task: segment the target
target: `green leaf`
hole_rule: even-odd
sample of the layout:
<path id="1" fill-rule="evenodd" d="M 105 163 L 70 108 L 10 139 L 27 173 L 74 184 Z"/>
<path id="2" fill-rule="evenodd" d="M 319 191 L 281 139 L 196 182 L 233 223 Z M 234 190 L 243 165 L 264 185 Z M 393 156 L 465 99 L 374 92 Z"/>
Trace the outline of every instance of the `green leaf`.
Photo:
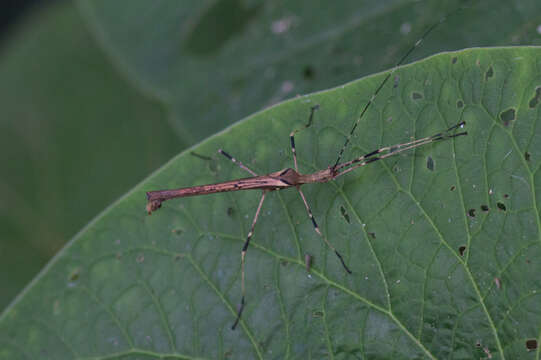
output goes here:
<path id="1" fill-rule="evenodd" d="M 248 115 L 288 98 L 328 88 L 392 67 L 424 30 L 446 14 L 462 5 L 469 6 L 460 15 L 449 18 L 430 35 L 407 61 L 418 59 L 441 51 L 476 46 L 526 45 L 541 44 L 537 30 L 541 3 L 537 0 L 474 2 L 455 0 L 412 1 L 408 0 L 352 0 L 336 2 L 330 8 L 325 1 L 304 0 L 263 2 L 259 0 L 181 1 L 140 1 L 79 0 L 56 2 L 39 7 L 5 38 L 0 56 L 0 105 L 3 115 L 0 141 L 4 146 L 1 159 L 0 196 L 4 201 L 0 222 L 5 235 L 0 247 L 0 309 L 4 307 L 56 251 L 96 214 L 176 153 Z"/>
<path id="2" fill-rule="evenodd" d="M 33 14 L 2 45 L 0 61 L 0 105 L 2 112 L 0 139 L 2 150 L 0 158 L 0 196 L 3 200 L 0 209 L 0 227 L 3 231 L 0 245 L 0 310 L 4 308 L 61 247 L 93 217 L 164 162 L 184 148 L 169 127 L 165 108 L 155 100 L 144 96 L 121 77 L 94 42 L 76 9 L 67 2 L 54 2 L 53 5 Z"/>
<path id="3" fill-rule="evenodd" d="M 215 153 L 221 147 L 261 174 L 292 166 L 288 134 L 306 123 L 311 105 L 320 104 L 312 126 L 296 135 L 300 171 L 307 173 L 332 165 L 355 119 L 385 74 L 370 77 L 327 91 L 296 98 L 254 115 L 182 153 L 107 210 L 76 237 L 0 317 L 0 358 L 182 359 L 187 358 L 433 358 L 539 358 L 539 350 L 528 351 L 526 341 L 541 339 L 539 310 L 541 257 L 540 180 L 541 146 L 539 98 L 541 49 L 533 47 L 467 50 L 438 55 L 397 70 L 360 123 L 344 158 L 349 159 L 380 147 L 430 135 L 463 120 L 469 135 L 435 143 L 369 165 L 329 183 L 306 185 L 302 188 L 324 234 L 344 256 L 353 274 L 346 274 L 336 257 L 315 232 L 295 188 L 268 194 L 246 257 L 247 304 L 238 330 L 230 330 L 240 298 L 240 252 L 260 197 L 260 191 L 226 193 L 168 201 L 152 217 L 145 213 L 145 191 L 215 182 L 247 176 L 240 168 Z M 310 275 L 304 262 L 305 253 L 314 257 Z"/>

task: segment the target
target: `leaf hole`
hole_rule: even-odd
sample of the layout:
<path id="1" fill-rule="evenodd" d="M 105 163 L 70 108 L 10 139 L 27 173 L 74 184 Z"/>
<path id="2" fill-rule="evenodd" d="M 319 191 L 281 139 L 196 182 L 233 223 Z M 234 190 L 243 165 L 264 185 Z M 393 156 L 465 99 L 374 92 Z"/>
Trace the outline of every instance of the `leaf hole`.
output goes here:
<path id="1" fill-rule="evenodd" d="M 342 204 L 340 207 L 340 211 L 342 216 L 347 223 L 350 224 L 350 218 L 345 207 Z"/>
<path id="2" fill-rule="evenodd" d="M 526 161 L 530 161 L 531 154 L 530 153 L 526 151 L 524 154 L 524 157 Z"/>
<path id="3" fill-rule="evenodd" d="M 463 101 L 462 100 L 458 100 L 456 104 L 457 108 L 459 108 L 459 109 L 463 107 L 464 105 Z"/>
<path id="4" fill-rule="evenodd" d="M 460 257 L 461 256 L 463 256 L 466 250 L 466 246 L 462 245 L 463 246 L 460 246 L 458 250 L 459 250 Z"/>
<path id="5" fill-rule="evenodd" d="M 492 77 L 493 77 L 494 73 L 493 67 L 491 65 L 485 74 L 485 80 L 487 80 Z"/>
<path id="6" fill-rule="evenodd" d="M 394 83 L 393 88 L 397 88 L 399 84 L 400 76 L 398 75 L 397 74 L 394 78 Z"/>
<path id="7" fill-rule="evenodd" d="M 530 100 L 529 104 L 529 108 L 532 109 L 536 107 L 541 100 L 541 86 L 536 87 L 536 88 L 534 97 Z"/>
<path id="8" fill-rule="evenodd" d="M 421 93 L 417 92 L 412 92 L 412 94 L 411 95 L 413 100 L 419 100 L 423 98 L 423 95 Z"/>
<path id="9" fill-rule="evenodd" d="M 313 67 L 309 65 L 306 65 L 303 70 L 303 76 L 306 80 L 310 80 L 314 79 L 315 75 L 315 71 Z"/>
<path id="10" fill-rule="evenodd" d="M 81 269 L 77 268 L 70 273 L 69 277 L 69 281 L 72 283 L 76 282 L 80 277 L 80 270 Z"/>
<path id="11" fill-rule="evenodd" d="M 227 210 L 227 214 L 230 218 L 231 217 L 235 214 L 235 209 L 232 207 L 228 207 Z"/>
<path id="12" fill-rule="evenodd" d="M 505 204 L 501 203 L 503 202 L 498 202 L 497 205 L 498 209 L 503 210 L 501 211 L 506 211 L 506 207 Z"/>
<path id="13" fill-rule="evenodd" d="M 174 260 L 177 261 L 183 258 L 184 256 L 185 255 L 181 253 L 177 253 L 176 255 L 175 253 Z"/>
<path id="14" fill-rule="evenodd" d="M 453 57 L 451 60 L 452 65 L 453 64 L 456 64 L 457 60 L 457 57 Z"/>
<path id="15" fill-rule="evenodd" d="M 181 235 L 184 231 L 184 230 L 179 228 L 177 229 L 172 229 L 171 232 L 176 235 Z"/>
<path id="16" fill-rule="evenodd" d="M 528 339 L 525 344 L 527 349 L 530 351 L 532 350 L 536 350 L 538 348 L 538 344 L 536 339 Z"/>
<path id="17" fill-rule="evenodd" d="M 142 254 L 140 254 L 136 257 L 136 261 L 137 263 L 141 263 L 144 262 L 144 254 L 140 253 Z"/>
<path id="18" fill-rule="evenodd" d="M 428 156 L 426 162 L 426 166 L 428 170 L 433 171 L 434 169 L 434 161 L 432 157 L 430 156 Z"/>
<path id="19" fill-rule="evenodd" d="M 453 185 L 450 187 L 450 191 L 453 191 L 457 188 L 455 187 L 457 186 Z"/>
<path id="20" fill-rule="evenodd" d="M 489 211 L 489 207 L 488 206 L 483 204 L 483 205 L 480 206 L 481 210 L 485 212 L 488 212 Z"/>
<path id="21" fill-rule="evenodd" d="M 509 194 L 504 194 L 503 196 L 505 197 L 503 198 L 507 198 L 505 199 L 509 198 Z"/>
<path id="22" fill-rule="evenodd" d="M 468 216 L 473 217 L 471 218 L 475 217 L 475 210 L 476 209 L 472 208 L 468 210 Z"/>
<path id="23" fill-rule="evenodd" d="M 376 234 L 373 232 L 368 232 L 368 234 L 372 239 L 376 239 Z"/>
<path id="24" fill-rule="evenodd" d="M 509 109 L 504 111 L 500 114 L 500 118 L 503 123 L 505 127 L 509 126 L 510 122 L 514 120 L 515 120 L 515 113 L 516 113 L 515 109 L 511 108 Z"/>

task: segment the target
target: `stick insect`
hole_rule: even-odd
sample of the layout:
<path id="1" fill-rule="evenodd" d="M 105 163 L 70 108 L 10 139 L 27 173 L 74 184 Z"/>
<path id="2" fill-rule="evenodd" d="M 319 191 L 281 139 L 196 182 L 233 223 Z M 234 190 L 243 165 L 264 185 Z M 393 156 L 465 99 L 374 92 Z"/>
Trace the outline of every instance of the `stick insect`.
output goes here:
<path id="1" fill-rule="evenodd" d="M 299 193 L 316 233 L 336 255 L 345 271 L 349 274 L 353 273 L 345 262 L 343 257 L 322 232 L 319 227 L 303 192 L 300 187 L 305 184 L 329 182 L 354 170 L 369 164 L 436 141 L 445 140 L 468 134 L 464 131 L 457 131 L 465 126 L 464 120 L 434 135 L 395 145 L 383 147 L 349 161 L 341 162 L 342 156 L 362 118 L 381 90 L 394 72 L 422 42 L 431 31 L 444 21 L 446 17 L 429 27 L 415 44 L 409 49 L 386 76 L 377 88 L 355 121 L 342 147 L 334 164 L 310 174 L 303 174 L 299 172 L 294 137 L 299 130 L 295 130 L 290 133 L 290 142 L 293 158 L 294 168 L 288 168 L 265 175 L 258 175 L 238 160 L 221 149 L 217 151 L 252 176 L 213 184 L 194 186 L 170 190 L 147 191 L 147 212 L 150 214 L 160 208 L 163 202 L 175 198 L 244 190 L 261 190 L 262 194 L 253 219 L 250 230 L 241 249 L 241 299 L 236 318 L 232 327 L 233 331 L 238 324 L 245 306 L 245 257 L 266 195 L 270 192 L 294 187 Z M 311 107 L 308 123 L 303 128 L 308 128 L 312 123 L 315 112 L 319 105 Z"/>

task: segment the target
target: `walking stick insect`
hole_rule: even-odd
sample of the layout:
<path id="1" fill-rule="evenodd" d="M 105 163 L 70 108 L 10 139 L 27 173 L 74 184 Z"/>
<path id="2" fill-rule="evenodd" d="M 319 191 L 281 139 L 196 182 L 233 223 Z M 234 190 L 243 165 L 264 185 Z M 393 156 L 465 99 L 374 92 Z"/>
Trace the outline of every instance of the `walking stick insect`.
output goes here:
<path id="1" fill-rule="evenodd" d="M 266 194 L 272 191 L 295 187 L 299 193 L 315 231 L 336 255 L 344 269 L 349 274 L 353 273 L 345 262 L 343 257 L 320 230 L 318 225 L 304 194 L 300 187 L 305 184 L 328 182 L 370 163 L 390 157 L 415 148 L 441 140 L 445 140 L 468 134 L 464 132 L 456 132 L 465 126 L 464 120 L 434 135 L 395 145 L 383 147 L 346 162 L 341 162 L 341 158 L 351 139 L 360 121 L 380 91 L 394 72 L 421 43 L 431 31 L 444 21 L 446 16 L 437 23 L 432 25 L 396 64 L 379 85 L 357 118 L 342 147 L 334 164 L 310 174 L 303 174 L 299 172 L 296 153 L 294 135 L 301 130 L 295 130 L 290 133 L 290 141 L 294 164 L 294 168 L 288 168 L 260 176 L 223 150 L 219 148 L 218 152 L 252 175 L 251 177 L 244 178 L 206 185 L 193 186 L 171 190 L 160 190 L 147 192 L 147 212 L 150 214 L 160 208 L 164 201 L 175 198 L 244 190 L 262 190 L 262 194 L 248 234 L 241 251 L 241 300 L 232 329 L 234 330 L 239 322 L 245 305 L 245 258 Z M 314 114 L 319 106 L 317 105 L 311 108 L 308 122 L 304 128 L 308 128 L 312 122 Z"/>

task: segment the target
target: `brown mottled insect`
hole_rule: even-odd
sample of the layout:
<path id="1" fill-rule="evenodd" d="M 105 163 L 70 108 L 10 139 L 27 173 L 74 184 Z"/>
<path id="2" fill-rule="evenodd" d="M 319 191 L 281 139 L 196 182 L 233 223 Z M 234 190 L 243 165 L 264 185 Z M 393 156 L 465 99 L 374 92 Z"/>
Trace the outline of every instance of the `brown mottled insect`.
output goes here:
<path id="1" fill-rule="evenodd" d="M 449 139 L 467 134 L 467 132 L 456 132 L 465 125 L 463 121 L 431 136 L 396 145 L 383 147 L 351 160 L 341 163 L 341 158 L 349 142 L 359 123 L 377 95 L 394 72 L 405 60 L 410 54 L 435 27 L 445 19 L 444 17 L 440 22 L 432 25 L 414 45 L 407 52 L 387 75 L 375 91 L 355 122 L 340 151 L 334 164 L 310 174 L 303 174 L 299 172 L 297 161 L 294 137 L 299 130 L 292 131 L 290 135 L 291 149 L 294 162 L 294 168 L 288 168 L 265 175 L 258 175 L 239 161 L 221 149 L 217 151 L 253 176 L 249 177 L 212 184 L 195 186 L 171 190 L 160 190 L 147 192 L 147 198 L 148 202 L 146 208 L 149 214 L 161 207 L 164 201 L 176 198 L 242 190 L 262 190 L 262 194 L 248 234 L 241 251 L 241 288 L 242 296 L 236 319 L 232 327 L 234 330 L 240 319 L 245 303 L 245 256 L 266 195 L 272 191 L 290 188 L 296 188 L 304 204 L 310 219 L 316 232 L 336 255 L 347 273 L 352 273 L 344 261 L 343 257 L 321 232 L 301 188 L 304 184 L 328 182 L 367 164 L 390 157 L 411 149 L 437 141 Z M 310 127 L 315 112 L 320 106 L 316 105 L 311 108 L 309 119 L 304 128 Z"/>

